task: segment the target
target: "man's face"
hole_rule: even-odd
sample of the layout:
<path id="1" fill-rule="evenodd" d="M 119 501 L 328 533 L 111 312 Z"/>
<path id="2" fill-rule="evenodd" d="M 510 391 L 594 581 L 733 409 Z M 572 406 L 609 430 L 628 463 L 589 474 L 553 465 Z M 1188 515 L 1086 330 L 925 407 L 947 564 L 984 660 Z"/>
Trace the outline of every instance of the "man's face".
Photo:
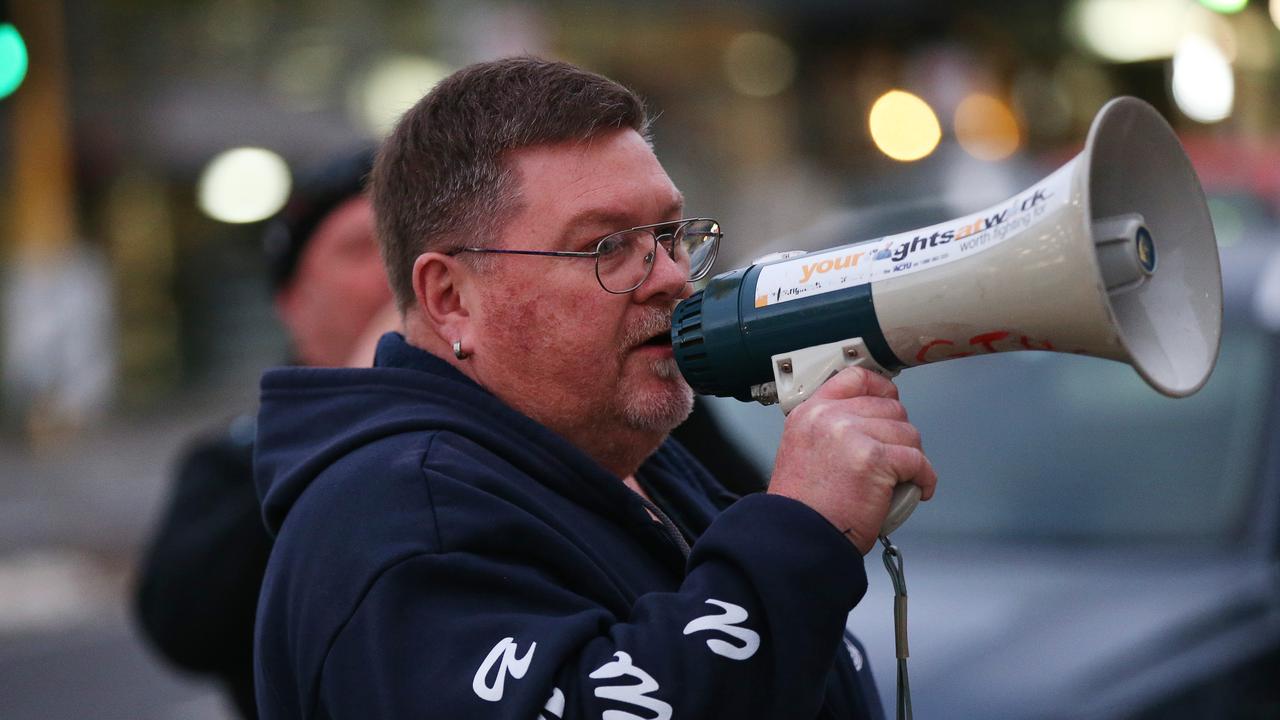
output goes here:
<path id="1" fill-rule="evenodd" d="M 472 373 L 481 383 L 510 404 L 582 446 L 591 442 L 626 442 L 628 433 L 665 434 L 689 415 L 693 394 L 677 370 L 669 340 L 670 316 L 675 303 L 691 292 L 686 276 L 665 253 L 659 252 L 651 274 L 637 290 L 625 295 L 609 294 L 596 281 L 594 259 L 488 254 L 477 280 L 482 301 L 471 312 Z M 509 249 L 593 251 L 598 239 L 618 230 L 681 218 L 683 199 L 644 140 L 633 130 L 622 130 L 587 141 L 526 148 L 512 154 L 507 161 L 519 178 L 522 205 L 497 238 L 476 238 L 475 244 Z"/>
<path id="2" fill-rule="evenodd" d="M 364 196 L 356 196 L 339 205 L 320 222 L 304 249 L 293 277 L 277 296 L 277 307 L 301 361 L 309 365 L 340 366 L 353 362 L 353 353 L 370 323 L 392 299 L 374 235 L 374 219 L 371 203 Z"/>

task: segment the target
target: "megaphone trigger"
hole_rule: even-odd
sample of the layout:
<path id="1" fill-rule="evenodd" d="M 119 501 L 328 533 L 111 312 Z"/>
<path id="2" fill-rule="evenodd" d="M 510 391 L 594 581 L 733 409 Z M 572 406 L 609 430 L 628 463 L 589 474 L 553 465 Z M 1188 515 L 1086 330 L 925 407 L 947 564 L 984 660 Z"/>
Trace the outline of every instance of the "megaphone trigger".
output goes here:
<path id="1" fill-rule="evenodd" d="M 757 394 L 773 401 L 757 400 L 766 404 L 778 403 L 784 414 L 789 414 L 793 409 L 810 396 L 825 382 L 846 367 L 861 366 L 890 378 L 896 376 L 896 371 L 889 371 L 874 360 L 862 338 L 851 338 L 773 355 L 771 359 L 774 377 L 774 382 L 765 384 L 773 387 L 753 388 L 753 396 Z"/>

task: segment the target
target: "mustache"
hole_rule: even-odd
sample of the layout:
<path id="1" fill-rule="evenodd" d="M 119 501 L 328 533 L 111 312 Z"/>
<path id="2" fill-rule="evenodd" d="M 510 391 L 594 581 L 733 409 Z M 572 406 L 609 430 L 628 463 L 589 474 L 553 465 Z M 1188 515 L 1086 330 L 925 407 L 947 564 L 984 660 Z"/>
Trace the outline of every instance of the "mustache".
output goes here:
<path id="1" fill-rule="evenodd" d="M 664 310 L 656 308 L 647 312 L 628 329 L 624 336 L 624 347 L 628 350 L 640 344 L 661 333 L 670 333 L 671 327 L 671 319 L 674 309 L 674 305 Z"/>

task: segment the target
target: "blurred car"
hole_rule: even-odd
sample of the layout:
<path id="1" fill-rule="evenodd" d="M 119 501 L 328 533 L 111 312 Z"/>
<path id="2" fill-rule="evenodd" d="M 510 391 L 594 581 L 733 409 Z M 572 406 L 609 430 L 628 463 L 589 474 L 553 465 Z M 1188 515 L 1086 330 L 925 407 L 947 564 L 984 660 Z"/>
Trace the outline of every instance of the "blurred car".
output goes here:
<path id="1" fill-rule="evenodd" d="M 1160 396 L 1124 364 L 1064 354 L 1025 352 L 981 356 L 905 370 L 896 381 L 940 478 L 939 491 L 892 538 L 903 552 L 909 597 L 910 679 L 917 718 L 1280 718 L 1280 385 L 1276 360 L 1280 330 L 1280 235 L 1259 222 L 1222 249 L 1226 309 L 1221 354 L 1212 378 L 1198 394 L 1178 401 Z M 871 591 L 850 616 L 850 626 L 866 646 L 884 705 L 892 716 L 895 686 L 891 587 L 876 550 L 866 559 Z M 783 420 L 778 409 L 718 399 L 711 409 L 768 473 Z"/>

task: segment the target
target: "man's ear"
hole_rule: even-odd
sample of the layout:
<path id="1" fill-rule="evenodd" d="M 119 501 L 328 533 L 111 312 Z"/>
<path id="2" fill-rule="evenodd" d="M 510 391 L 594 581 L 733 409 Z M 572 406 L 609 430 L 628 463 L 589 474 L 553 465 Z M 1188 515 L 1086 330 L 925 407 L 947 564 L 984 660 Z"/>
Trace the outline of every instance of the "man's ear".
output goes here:
<path id="1" fill-rule="evenodd" d="M 468 268 L 451 256 L 435 252 L 428 252 L 420 255 L 415 262 L 412 274 L 413 286 L 417 305 L 425 325 L 447 344 L 461 339 L 465 342 L 470 323 L 468 293 L 470 276 Z"/>

